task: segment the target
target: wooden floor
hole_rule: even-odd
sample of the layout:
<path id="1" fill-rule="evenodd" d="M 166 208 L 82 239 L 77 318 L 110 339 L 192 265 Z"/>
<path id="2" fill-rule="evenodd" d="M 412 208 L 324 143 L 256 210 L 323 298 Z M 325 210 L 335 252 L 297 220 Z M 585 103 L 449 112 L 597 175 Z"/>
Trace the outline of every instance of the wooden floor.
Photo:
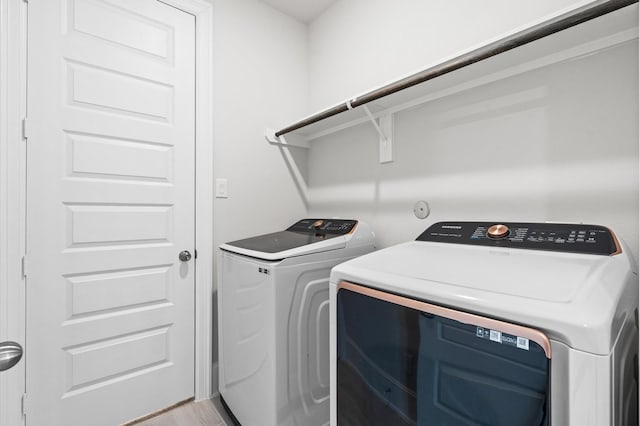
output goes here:
<path id="1" fill-rule="evenodd" d="M 234 426 L 234 424 L 227 415 L 218 398 L 215 399 L 196 402 L 190 402 L 177 407 L 169 411 L 135 424 L 135 426 Z"/>

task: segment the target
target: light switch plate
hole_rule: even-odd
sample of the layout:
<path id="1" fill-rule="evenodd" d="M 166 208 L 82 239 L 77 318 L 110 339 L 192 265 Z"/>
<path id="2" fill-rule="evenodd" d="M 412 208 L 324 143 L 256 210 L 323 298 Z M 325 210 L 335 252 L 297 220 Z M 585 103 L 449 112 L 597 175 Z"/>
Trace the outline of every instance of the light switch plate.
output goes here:
<path id="1" fill-rule="evenodd" d="M 216 198 L 228 198 L 228 183 L 226 178 L 218 178 L 216 179 L 215 194 Z"/>

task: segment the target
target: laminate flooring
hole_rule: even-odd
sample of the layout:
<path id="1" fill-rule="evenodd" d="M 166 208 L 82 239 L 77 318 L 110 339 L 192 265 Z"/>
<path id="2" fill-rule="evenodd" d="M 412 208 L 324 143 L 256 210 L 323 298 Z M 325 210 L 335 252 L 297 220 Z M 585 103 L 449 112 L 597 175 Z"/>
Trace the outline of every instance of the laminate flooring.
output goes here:
<path id="1" fill-rule="evenodd" d="M 213 398 L 215 399 L 196 402 L 190 402 L 179 406 L 171 410 L 140 422 L 134 424 L 136 426 L 234 426 L 234 424 L 228 416 L 221 404 L 219 398 Z"/>

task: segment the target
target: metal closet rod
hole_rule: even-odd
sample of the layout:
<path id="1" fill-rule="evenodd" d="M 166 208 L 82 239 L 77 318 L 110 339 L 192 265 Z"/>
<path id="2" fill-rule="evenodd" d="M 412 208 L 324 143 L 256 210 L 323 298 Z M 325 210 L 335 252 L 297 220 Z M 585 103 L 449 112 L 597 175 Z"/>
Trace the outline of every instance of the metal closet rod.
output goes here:
<path id="1" fill-rule="evenodd" d="M 630 5 L 638 2 L 638 0 L 603 0 L 583 7 L 564 15 L 559 16 L 551 20 L 537 25 L 442 63 L 357 97 L 351 101 L 327 109 L 282 129 L 276 132 L 274 136 L 278 137 L 360 106 L 467 66 L 521 46 Z"/>

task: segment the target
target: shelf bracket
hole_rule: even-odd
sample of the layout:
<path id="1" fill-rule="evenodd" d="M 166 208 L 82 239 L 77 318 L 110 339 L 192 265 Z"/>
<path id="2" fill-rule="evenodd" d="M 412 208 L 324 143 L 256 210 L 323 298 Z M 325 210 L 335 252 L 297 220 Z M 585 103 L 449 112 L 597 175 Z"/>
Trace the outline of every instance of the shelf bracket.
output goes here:
<path id="1" fill-rule="evenodd" d="M 366 105 L 362 105 L 363 108 L 371 122 L 379 134 L 379 159 L 380 163 L 387 163 L 393 161 L 393 113 L 388 113 L 380 117 L 376 120 Z"/>
<path id="2" fill-rule="evenodd" d="M 275 130 L 267 128 L 265 131 L 265 138 L 270 144 L 288 147 L 292 146 L 295 147 L 309 149 L 310 145 L 308 139 L 302 136 L 293 134 L 291 133 L 286 135 L 286 139 L 284 135 L 279 137 L 275 136 Z"/>

